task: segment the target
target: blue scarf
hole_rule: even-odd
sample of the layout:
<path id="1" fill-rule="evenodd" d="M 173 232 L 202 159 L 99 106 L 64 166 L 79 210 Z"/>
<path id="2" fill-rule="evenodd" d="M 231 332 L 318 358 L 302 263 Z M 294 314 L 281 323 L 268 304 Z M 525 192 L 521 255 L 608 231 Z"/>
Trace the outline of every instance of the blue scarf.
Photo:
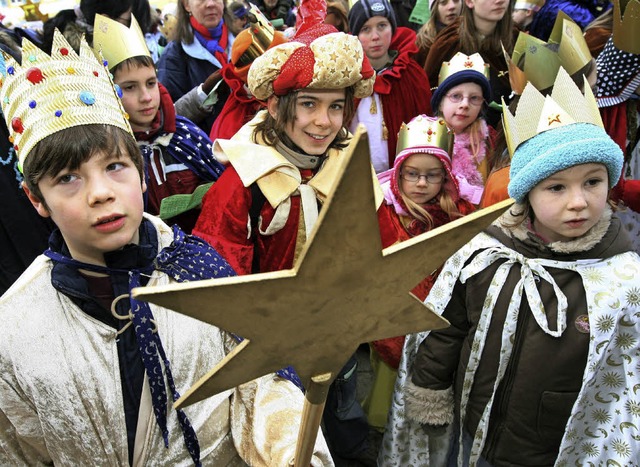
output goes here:
<path id="1" fill-rule="evenodd" d="M 221 20 L 215 28 L 207 28 L 201 24 L 192 16 L 190 18 L 190 23 L 193 29 L 194 35 L 203 47 L 204 46 L 211 55 L 215 56 L 216 52 L 223 53 L 226 51 L 218 44 L 222 36 L 224 22 Z"/>
<path id="2" fill-rule="evenodd" d="M 235 272 L 227 262 L 216 250 L 203 240 L 193 235 L 187 235 L 175 224 L 173 228 L 174 239 L 172 243 L 160 251 L 156 258 L 149 266 L 132 270 L 111 268 L 80 262 L 50 249 L 45 250 L 44 254 L 55 262 L 86 270 L 107 274 L 125 274 L 129 276 L 129 290 L 142 285 L 141 277 L 149 275 L 155 270 L 160 270 L 178 282 L 192 281 L 223 277 L 236 276 Z M 164 378 L 165 373 L 174 402 L 181 396 L 176 389 L 169 361 L 165 353 L 149 304 L 130 297 L 131 318 L 150 388 L 154 413 L 157 423 L 161 430 L 165 445 L 168 448 L 168 434 L 166 417 L 167 411 L 167 394 Z M 196 433 L 183 410 L 178 408 L 177 415 L 187 449 L 196 466 L 201 466 L 200 457 L 200 449 Z M 289 380 L 302 389 L 301 381 L 293 368 L 288 367 L 275 373 L 279 376 Z M 208 256 L 207 262 L 197 259 Z M 233 336 L 237 341 L 241 341 L 241 337 Z"/>

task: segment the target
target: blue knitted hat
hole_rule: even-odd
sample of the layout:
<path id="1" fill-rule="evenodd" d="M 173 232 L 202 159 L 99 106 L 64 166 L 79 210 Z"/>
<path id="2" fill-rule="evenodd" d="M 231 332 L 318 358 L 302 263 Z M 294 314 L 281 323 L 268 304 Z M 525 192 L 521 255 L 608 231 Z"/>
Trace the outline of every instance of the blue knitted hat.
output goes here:
<path id="1" fill-rule="evenodd" d="M 486 76 L 479 72 L 474 70 L 463 70 L 455 73 L 446 78 L 435 90 L 432 95 L 431 102 L 431 107 L 435 113 L 438 111 L 439 105 L 442 99 L 450 89 L 462 83 L 471 82 L 478 84 L 482 90 L 483 96 L 486 102 L 491 102 L 491 89 L 490 84 Z"/>
<path id="2" fill-rule="evenodd" d="M 516 202 L 521 203 L 527 195 L 537 184 L 555 173 L 577 165 L 589 163 L 600 163 L 606 166 L 609 179 L 609 188 L 615 186 L 621 174 L 623 163 L 623 154 L 620 148 L 601 127 L 587 123 L 575 123 L 545 131 L 522 143 L 515 151 L 512 158 L 510 170 L 510 181 L 508 187 L 508 193 Z"/>

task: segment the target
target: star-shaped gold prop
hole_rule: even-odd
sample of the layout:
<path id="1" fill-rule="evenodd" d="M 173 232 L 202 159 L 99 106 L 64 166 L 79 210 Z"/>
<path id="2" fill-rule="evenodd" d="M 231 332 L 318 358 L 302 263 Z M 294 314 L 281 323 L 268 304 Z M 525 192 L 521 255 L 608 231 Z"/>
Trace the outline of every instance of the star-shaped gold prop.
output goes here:
<path id="1" fill-rule="evenodd" d="M 217 393 L 290 365 L 296 370 L 307 390 L 307 400 L 322 406 L 327 392 L 310 390 L 319 383 L 325 389 L 361 343 L 421 331 L 446 327 L 448 323 L 408 292 L 452 254 L 496 218 L 511 204 L 510 200 L 459 219 L 442 227 L 382 250 L 375 203 L 367 138 L 364 129 L 360 126 L 345 156 L 333 189 L 327 198 L 314 229 L 293 269 L 273 272 L 155 287 L 133 289 L 134 296 L 180 312 L 243 337 L 244 341 L 204 376 L 175 403 L 176 408 L 192 404 Z"/>

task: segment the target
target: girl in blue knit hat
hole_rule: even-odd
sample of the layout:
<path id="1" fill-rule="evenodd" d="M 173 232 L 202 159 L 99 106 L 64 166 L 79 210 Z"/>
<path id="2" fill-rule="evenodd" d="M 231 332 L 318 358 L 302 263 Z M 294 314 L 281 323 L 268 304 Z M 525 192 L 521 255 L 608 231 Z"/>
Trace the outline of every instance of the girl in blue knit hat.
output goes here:
<path id="1" fill-rule="evenodd" d="M 500 219 L 453 255 L 445 264 L 425 303 L 450 321 L 449 329 L 430 332 L 419 347 L 404 393 L 407 418 L 431 432 L 450 426 L 449 465 L 632 465 L 640 456 L 635 427 L 640 413 L 639 401 L 630 389 L 640 387 L 637 350 L 640 339 L 640 289 L 634 275 L 640 272 L 640 261 L 608 201 L 609 191 L 619 179 L 623 158 L 620 148 L 604 131 L 590 88 L 584 97 L 562 68 L 550 97 L 545 98 L 531 85 L 526 86 L 515 116 L 505 109 L 504 122 L 512 158 L 509 193 L 516 202 Z"/>

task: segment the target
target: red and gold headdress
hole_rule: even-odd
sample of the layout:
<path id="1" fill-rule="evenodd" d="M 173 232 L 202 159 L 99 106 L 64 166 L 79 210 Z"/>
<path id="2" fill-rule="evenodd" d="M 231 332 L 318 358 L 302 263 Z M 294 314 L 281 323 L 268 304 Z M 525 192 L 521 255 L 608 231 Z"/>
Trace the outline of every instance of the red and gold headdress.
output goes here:
<path id="1" fill-rule="evenodd" d="M 266 100 L 272 95 L 284 95 L 290 92 L 305 88 L 320 89 L 342 89 L 350 86 L 354 86 L 355 96 L 360 98 L 372 95 L 375 73 L 368 60 L 357 37 L 339 32 L 333 27 L 318 21 L 326 12 L 326 3 L 322 0 L 318 2 L 303 2 L 298 13 L 301 22 L 295 35 L 290 42 L 271 48 L 253 62 L 248 75 L 248 85 L 253 95 L 260 100 Z"/>

